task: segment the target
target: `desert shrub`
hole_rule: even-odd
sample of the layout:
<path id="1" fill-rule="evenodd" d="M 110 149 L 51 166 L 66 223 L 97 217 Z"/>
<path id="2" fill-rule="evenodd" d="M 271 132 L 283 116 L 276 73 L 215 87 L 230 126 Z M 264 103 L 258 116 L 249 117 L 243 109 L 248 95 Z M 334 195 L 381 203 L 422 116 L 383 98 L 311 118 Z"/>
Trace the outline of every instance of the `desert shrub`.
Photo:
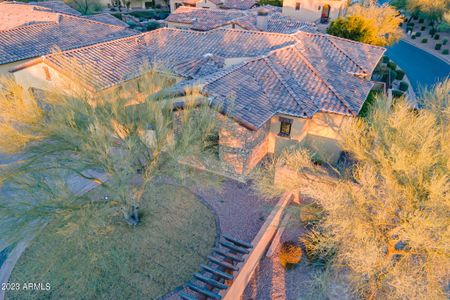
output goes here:
<path id="1" fill-rule="evenodd" d="M 449 50 L 448 49 L 444 49 L 442 52 L 442 54 L 447 55 L 449 54 Z"/>
<path id="2" fill-rule="evenodd" d="M 414 16 L 413 17 L 414 20 L 418 20 L 419 17 L 416 15 Z"/>
<path id="3" fill-rule="evenodd" d="M 434 26 L 434 22 L 432 21 L 430 21 L 429 25 L 432 26 Z"/>
<path id="4" fill-rule="evenodd" d="M 396 73 L 396 79 L 398 80 L 402 80 L 404 78 L 405 72 L 401 70 L 397 70 Z"/>
<path id="5" fill-rule="evenodd" d="M 439 40 L 440 36 L 439 34 L 435 34 L 434 37 L 435 40 Z"/>
<path id="6" fill-rule="evenodd" d="M 294 242 L 292 241 L 282 242 L 281 248 L 279 254 L 280 263 L 281 263 L 283 267 L 288 267 L 289 265 L 293 265 L 298 264 L 301 260 L 302 255 L 302 251 L 300 247 Z"/>
<path id="7" fill-rule="evenodd" d="M 392 62 L 390 62 L 387 64 L 388 68 L 393 69 L 391 70 L 395 70 L 397 67 L 396 63 L 395 63 L 391 61 Z"/>
<path id="8" fill-rule="evenodd" d="M 416 39 L 416 36 L 414 35 L 411 36 L 412 39 Z"/>
<path id="9" fill-rule="evenodd" d="M 159 22 L 153 21 L 151 21 L 146 24 L 146 30 L 149 31 L 157 29 L 161 27 L 161 24 Z"/>
<path id="10" fill-rule="evenodd" d="M 436 34 L 436 29 L 433 28 L 429 30 L 429 34 L 432 36 L 434 36 L 435 32 Z"/>
<path id="11" fill-rule="evenodd" d="M 389 58 L 388 56 L 383 56 L 382 59 L 383 64 L 384 63 L 388 63 L 390 59 Z"/>
<path id="12" fill-rule="evenodd" d="M 421 32 L 416 32 L 415 35 L 416 37 L 420 37 L 421 36 Z"/>
<path id="13" fill-rule="evenodd" d="M 422 26 L 420 30 L 423 31 L 425 31 L 426 27 L 424 26 Z"/>
<path id="14" fill-rule="evenodd" d="M 318 205 L 314 203 L 311 204 L 300 206 L 300 219 L 302 223 L 306 226 L 308 226 L 316 224 L 323 218 L 323 209 Z"/>
<path id="15" fill-rule="evenodd" d="M 305 253 L 308 260 L 313 263 L 319 265 L 324 265 L 331 261 L 335 253 L 335 246 L 330 238 L 316 229 L 313 229 L 300 238 L 300 242 L 304 245 L 305 249 Z"/>
<path id="16" fill-rule="evenodd" d="M 401 81 L 399 87 L 400 90 L 403 91 L 407 91 L 409 87 L 409 84 L 406 82 L 405 81 Z"/>
<path id="17" fill-rule="evenodd" d="M 442 44 L 439 44 L 439 43 L 435 45 L 435 50 L 440 50 L 442 46 Z"/>
<path id="18" fill-rule="evenodd" d="M 420 19 L 419 20 L 420 25 L 421 24 L 424 23 L 424 19 L 422 18 Z"/>
<path id="19" fill-rule="evenodd" d="M 446 45 L 448 43 L 448 39 L 444 39 L 443 41 L 443 45 Z"/>
<path id="20" fill-rule="evenodd" d="M 421 43 L 427 43 L 428 39 L 427 38 L 423 38 L 421 41 Z"/>
<path id="21" fill-rule="evenodd" d="M 399 90 L 392 90 L 392 94 L 394 98 L 399 98 L 403 96 L 404 94 L 405 93 Z"/>

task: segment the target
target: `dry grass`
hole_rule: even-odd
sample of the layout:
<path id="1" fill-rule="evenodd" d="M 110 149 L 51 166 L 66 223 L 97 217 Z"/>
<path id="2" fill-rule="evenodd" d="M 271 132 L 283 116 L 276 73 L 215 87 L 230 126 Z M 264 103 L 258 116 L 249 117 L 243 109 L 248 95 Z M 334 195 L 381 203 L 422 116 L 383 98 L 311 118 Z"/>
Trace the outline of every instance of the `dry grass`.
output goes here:
<path id="1" fill-rule="evenodd" d="M 97 209 L 76 212 L 71 216 L 67 226 L 62 229 L 58 224 L 51 223 L 33 242 L 16 265 L 10 280 L 12 282 L 42 282 L 51 284 L 51 292 L 10 292 L 6 296 L 10 299 L 156 299 L 189 280 L 210 252 L 215 240 L 215 222 L 212 214 L 189 190 L 166 185 L 151 188 L 151 193 L 147 193 L 141 209 L 143 214 L 142 223 L 134 228 L 96 217 Z M 93 200 L 98 200 L 104 196 L 101 190 L 90 195 Z M 105 205 L 98 203 L 94 205 Z"/>

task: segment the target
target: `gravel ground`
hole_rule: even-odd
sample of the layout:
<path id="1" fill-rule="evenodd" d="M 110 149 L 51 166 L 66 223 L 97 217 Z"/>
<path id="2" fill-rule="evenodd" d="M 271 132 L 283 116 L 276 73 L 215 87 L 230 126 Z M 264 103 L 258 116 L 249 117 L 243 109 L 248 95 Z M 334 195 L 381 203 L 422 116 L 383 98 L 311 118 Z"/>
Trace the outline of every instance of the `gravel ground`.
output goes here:
<path id="1" fill-rule="evenodd" d="M 220 229 L 220 234 L 226 234 L 242 240 L 251 242 L 258 232 L 277 201 L 277 199 L 267 200 L 260 198 L 252 188 L 251 184 L 247 183 L 246 184 L 236 181 L 227 178 L 224 182 L 220 191 L 211 190 L 211 189 L 206 190 L 199 188 L 191 188 L 192 191 L 202 198 L 205 203 L 207 203 L 217 216 Z M 180 299 L 176 291 L 175 293 L 167 295 L 161 299 L 169 300 Z"/>
<path id="2" fill-rule="evenodd" d="M 244 294 L 244 299 L 267 300 L 265 299 L 283 300 L 306 299 L 319 299 L 314 296 L 312 288 L 312 282 L 314 271 L 313 267 L 309 265 L 304 254 L 300 263 L 294 267 L 286 269 L 281 265 L 279 258 L 279 246 L 271 258 L 265 257 L 261 260 L 260 264 L 248 286 Z M 306 231 L 299 221 L 298 211 L 298 207 L 291 207 L 288 212 L 292 214 L 289 223 L 281 236 L 281 240 L 280 244 L 285 241 L 293 241 L 298 243 L 299 237 Z"/>

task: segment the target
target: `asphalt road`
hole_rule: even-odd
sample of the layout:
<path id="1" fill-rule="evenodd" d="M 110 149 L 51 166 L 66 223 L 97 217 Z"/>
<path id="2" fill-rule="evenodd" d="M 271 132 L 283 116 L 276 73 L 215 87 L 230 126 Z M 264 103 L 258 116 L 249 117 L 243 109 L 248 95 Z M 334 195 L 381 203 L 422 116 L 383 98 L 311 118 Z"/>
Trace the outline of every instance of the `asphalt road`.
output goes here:
<path id="1" fill-rule="evenodd" d="M 387 55 L 405 71 L 416 93 L 420 94 L 421 89 L 425 87 L 429 87 L 450 76 L 450 65 L 444 61 L 404 41 L 400 41 L 387 49 Z"/>

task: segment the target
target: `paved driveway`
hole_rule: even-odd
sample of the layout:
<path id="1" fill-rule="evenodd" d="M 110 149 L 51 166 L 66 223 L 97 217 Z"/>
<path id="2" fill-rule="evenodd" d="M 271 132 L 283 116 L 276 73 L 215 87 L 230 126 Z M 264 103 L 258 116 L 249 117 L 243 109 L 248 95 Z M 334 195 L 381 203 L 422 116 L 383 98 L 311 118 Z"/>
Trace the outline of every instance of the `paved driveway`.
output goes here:
<path id="1" fill-rule="evenodd" d="M 421 88 L 433 85 L 449 76 L 450 76 L 450 65 L 438 58 L 404 41 L 400 41 L 387 49 L 387 55 L 405 71 L 416 93 L 420 93 Z"/>

